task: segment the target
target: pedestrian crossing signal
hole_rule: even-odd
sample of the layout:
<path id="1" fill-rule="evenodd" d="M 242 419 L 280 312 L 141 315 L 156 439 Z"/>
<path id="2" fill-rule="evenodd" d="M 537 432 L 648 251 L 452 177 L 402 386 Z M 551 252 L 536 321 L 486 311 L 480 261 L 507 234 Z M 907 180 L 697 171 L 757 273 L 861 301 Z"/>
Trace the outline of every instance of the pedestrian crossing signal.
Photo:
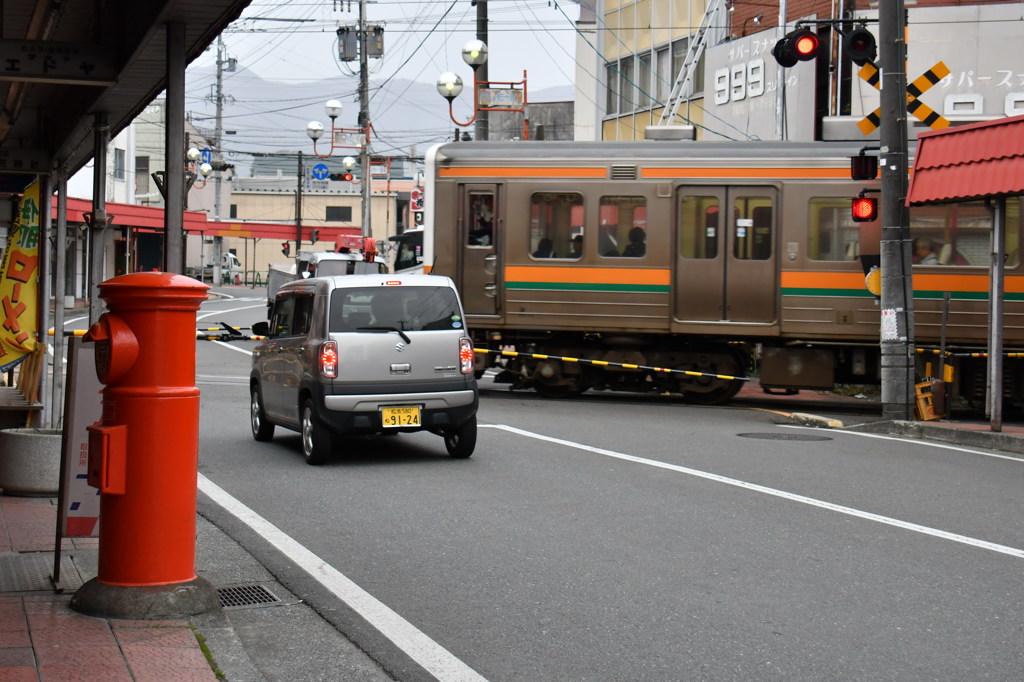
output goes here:
<path id="1" fill-rule="evenodd" d="M 852 218 L 854 222 L 871 222 L 877 220 L 878 214 L 878 203 L 877 198 L 871 197 L 857 197 L 852 200 L 851 211 L 852 209 Z"/>
<path id="2" fill-rule="evenodd" d="M 795 65 L 800 61 L 808 61 L 817 57 L 820 44 L 817 35 L 807 28 L 799 28 L 790 32 L 777 42 L 772 51 L 773 56 L 780 65 L 787 68 Z"/>
<path id="3" fill-rule="evenodd" d="M 290 252 L 290 242 L 286 241 L 282 243 L 282 252 L 285 257 L 289 256 Z"/>

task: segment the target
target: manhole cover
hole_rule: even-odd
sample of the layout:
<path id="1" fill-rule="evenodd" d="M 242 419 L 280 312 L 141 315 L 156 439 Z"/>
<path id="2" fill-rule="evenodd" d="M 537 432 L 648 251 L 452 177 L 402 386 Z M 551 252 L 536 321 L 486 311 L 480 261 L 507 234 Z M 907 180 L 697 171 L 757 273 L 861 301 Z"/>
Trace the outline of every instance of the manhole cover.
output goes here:
<path id="1" fill-rule="evenodd" d="M 826 441 L 833 440 L 833 437 L 803 434 L 795 434 L 770 432 L 771 433 L 741 433 L 736 435 L 741 437 L 748 438 L 770 440 L 807 441 Z"/>
<path id="2" fill-rule="evenodd" d="M 245 585 L 232 587 L 218 588 L 217 590 L 222 608 L 239 608 L 277 603 L 282 601 L 263 585 Z"/>

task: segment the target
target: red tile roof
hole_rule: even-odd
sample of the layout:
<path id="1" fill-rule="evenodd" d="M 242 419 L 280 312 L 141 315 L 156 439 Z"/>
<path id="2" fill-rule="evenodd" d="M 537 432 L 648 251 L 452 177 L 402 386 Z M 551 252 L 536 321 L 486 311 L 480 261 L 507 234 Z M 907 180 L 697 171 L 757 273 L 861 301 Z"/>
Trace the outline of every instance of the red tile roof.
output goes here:
<path id="1" fill-rule="evenodd" d="M 1024 115 L 920 134 L 907 198 L 906 205 L 961 201 L 1001 195 L 1024 195 Z"/>

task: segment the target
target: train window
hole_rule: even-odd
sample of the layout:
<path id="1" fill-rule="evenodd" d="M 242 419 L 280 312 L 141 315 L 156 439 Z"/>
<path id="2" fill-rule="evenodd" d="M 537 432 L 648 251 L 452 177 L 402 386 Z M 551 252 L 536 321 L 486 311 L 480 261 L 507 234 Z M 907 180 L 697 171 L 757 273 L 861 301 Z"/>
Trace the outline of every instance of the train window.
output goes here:
<path id="1" fill-rule="evenodd" d="M 704 259 L 713 259 L 718 256 L 720 199 L 716 196 L 696 196 L 688 195 L 681 198 L 679 210 L 679 234 L 680 254 L 681 258 Z"/>
<path id="2" fill-rule="evenodd" d="M 807 257 L 812 260 L 829 261 L 849 261 L 856 260 L 860 251 L 860 236 L 861 224 L 852 220 L 849 197 L 814 197 L 810 199 L 807 228 Z"/>
<path id="3" fill-rule="evenodd" d="M 495 196 L 490 193 L 474 192 L 469 195 L 469 229 L 467 235 L 467 246 L 481 246 L 490 247 L 494 242 L 494 214 Z"/>
<path id="4" fill-rule="evenodd" d="M 647 220 L 646 215 L 646 198 L 641 196 L 604 196 L 600 200 L 598 250 L 600 256 L 607 257 L 618 257 L 639 258 L 646 255 Z"/>
<path id="5" fill-rule="evenodd" d="M 582 194 L 569 192 L 534 193 L 531 197 L 531 220 L 529 249 L 535 258 L 561 258 L 578 259 L 582 256 L 584 209 Z"/>
<path id="6" fill-rule="evenodd" d="M 733 204 L 734 222 L 733 256 L 739 260 L 766 260 L 771 257 L 772 247 L 772 216 L 773 208 L 771 198 L 756 196 L 737 196 Z"/>
<path id="7" fill-rule="evenodd" d="M 912 259 L 914 264 L 925 265 L 950 265 L 955 266 L 986 265 L 989 261 L 992 215 L 982 201 L 949 204 L 918 206 L 910 209 L 910 237 L 912 241 Z M 1015 266 L 1019 261 L 1021 238 L 1021 222 L 1020 199 L 1014 198 L 1007 201 L 1006 236 L 1007 266 Z"/>

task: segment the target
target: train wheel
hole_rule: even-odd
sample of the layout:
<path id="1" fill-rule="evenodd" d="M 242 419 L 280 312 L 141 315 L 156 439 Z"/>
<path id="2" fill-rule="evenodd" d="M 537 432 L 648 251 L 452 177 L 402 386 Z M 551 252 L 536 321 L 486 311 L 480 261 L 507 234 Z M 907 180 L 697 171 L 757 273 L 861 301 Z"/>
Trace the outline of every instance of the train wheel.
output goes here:
<path id="1" fill-rule="evenodd" d="M 725 403 L 734 397 L 743 386 L 743 381 L 721 379 L 711 376 L 687 377 L 680 381 L 680 391 L 686 399 L 697 404 L 712 405 Z M 699 353 L 692 362 L 675 368 L 688 371 L 699 372 L 705 375 L 717 375 L 739 376 L 744 373 L 745 362 L 742 356 L 731 349 L 726 349 Z"/>

